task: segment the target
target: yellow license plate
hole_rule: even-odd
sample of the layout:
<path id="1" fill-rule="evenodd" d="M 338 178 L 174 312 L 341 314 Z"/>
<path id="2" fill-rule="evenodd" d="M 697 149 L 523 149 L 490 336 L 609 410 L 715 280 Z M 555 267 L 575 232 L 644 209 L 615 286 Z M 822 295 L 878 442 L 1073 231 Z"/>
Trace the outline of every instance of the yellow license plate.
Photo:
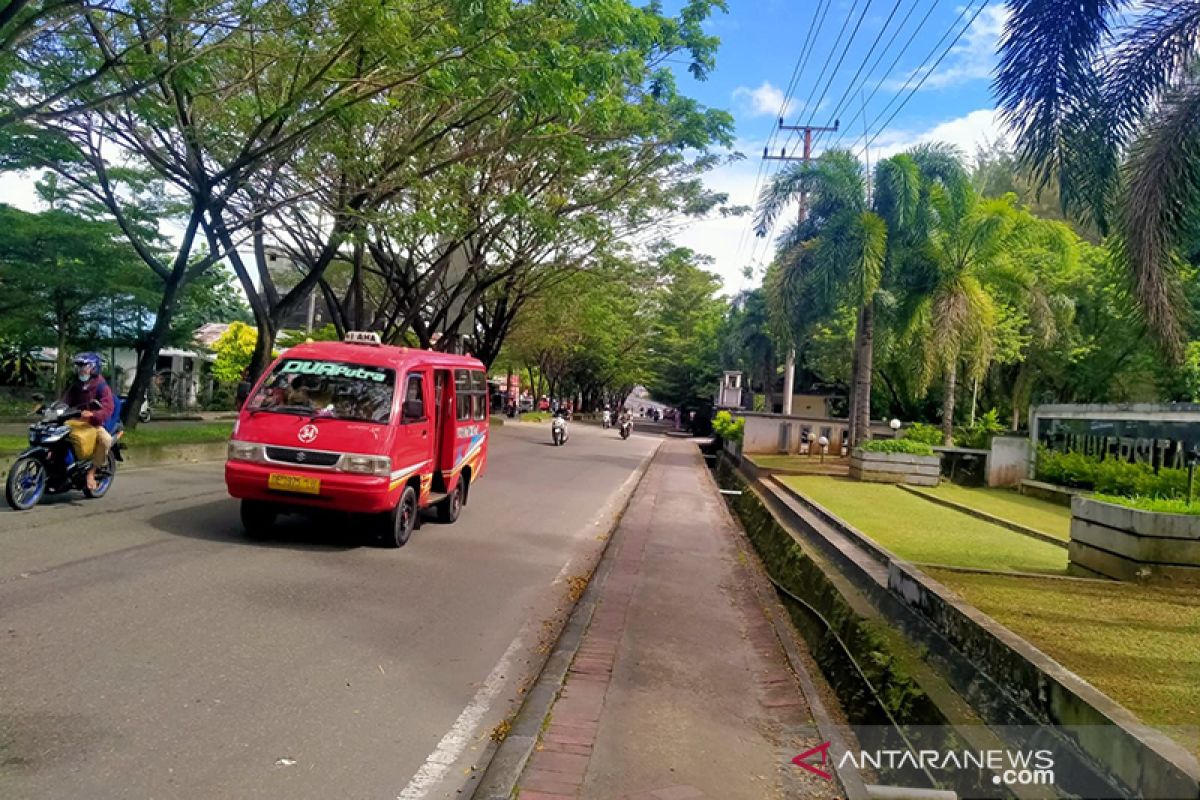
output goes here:
<path id="1" fill-rule="evenodd" d="M 270 473 L 268 480 L 268 487 L 273 490 L 313 495 L 318 495 L 320 491 L 320 479 L 276 473 Z"/>

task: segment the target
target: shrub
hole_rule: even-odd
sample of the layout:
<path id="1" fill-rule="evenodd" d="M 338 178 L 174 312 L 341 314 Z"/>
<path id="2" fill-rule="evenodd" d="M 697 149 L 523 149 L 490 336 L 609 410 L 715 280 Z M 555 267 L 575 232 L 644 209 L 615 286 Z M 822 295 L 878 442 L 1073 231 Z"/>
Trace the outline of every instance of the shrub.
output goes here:
<path id="1" fill-rule="evenodd" d="M 998 413 L 995 409 L 991 409 L 985 414 L 977 418 L 971 425 L 959 427 L 955 432 L 954 441 L 957 446 L 976 449 L 986 449 L 990 447 L 992 438 L 1005 432 L 1005 427 L 999 418 Z"/>
<path id="2" fill-rule="evenodd" d="M 1167 498 L 1136 496 L 1128 497 L 1096 493 L 1093 499 L 1116 504 L 1140 510 L 1161 513 L 1200 515 L 1200 503 L 1189 505 L 1186 498 Z"/>
<path id="3" fill-rule="evenodd" d="M 919 422 L 914 422 L 901 435 L 901 439 L 922 443 L 933 446 L 942 444 L 943 438 L 943 434 L 941 428 L 935 425 Z"/>
<path id="4" fill-rule="evenodd" d="M 536 411 L 532 412 L 520 413 L 519 419 L 523 422 L 534 422 L 539 423 L 549 421 L 553 416 L 550 412 L 540 411 Z"/>
<path id="5" fill-rule="evenodd" d="M 738 442 L 742 441 L 744 433 L 745 418 L 735 417 L 728 411 L 723 410 L 717 413 L 713 420 L 712 426 L 715 433 L 723 439 Z"/>
<path id="6" fill-rule="evenodd" d="M 901 438 L 903 439 L 889 439 L 873 440 L 862 445 L 861 449 L 867 452 L 888 453 L 897 453 L 930 456 L 934 454 L 932 446 L 928 443 Z"/>
<path id="7" fill-rule="evenodd" d="M 1181 469 L 1161 468 L 1156 475 L 1151 466 L 1142 462 L 1132 463 L 1113 458 L 1102 460 L 1096 457 L 1076 452 L 1064 453 L 1049 450 L 1043 447 L 1038 450 L 1035 476 L 1038 480 L 1078 489 L 1091 490 L 1104 494 L 1131 497 L 1158 498 L 1177 498 L 1185 495 L 1187 488 L 1187 472 Z"/>

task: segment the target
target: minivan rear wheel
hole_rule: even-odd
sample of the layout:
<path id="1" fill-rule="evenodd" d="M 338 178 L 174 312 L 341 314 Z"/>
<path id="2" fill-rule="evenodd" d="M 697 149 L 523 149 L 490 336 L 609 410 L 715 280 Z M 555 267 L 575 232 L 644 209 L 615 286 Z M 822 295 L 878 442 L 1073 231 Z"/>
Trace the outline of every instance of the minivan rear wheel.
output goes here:
<path id="1" fill-rule="evenodd" d="M 465 490 L 465 478 L 460 478 L 453 491 L 448 494 L 446 498 L 439 503 L 437 511 L 439 523 L 452 524 L 458 519 L 462 509 Z"/>

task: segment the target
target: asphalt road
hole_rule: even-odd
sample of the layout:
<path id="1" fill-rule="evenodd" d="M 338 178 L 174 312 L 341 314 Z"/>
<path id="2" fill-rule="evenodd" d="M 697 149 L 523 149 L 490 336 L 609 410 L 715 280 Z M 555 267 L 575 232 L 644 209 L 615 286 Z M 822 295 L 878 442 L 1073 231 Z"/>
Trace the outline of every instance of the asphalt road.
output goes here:
<path id="1" fill-rule="evenodd" d="M 0 510 L 0 798 L 405 798 L 455 797 L 488 747 L 490 729 L 514 710 L 547 621 L 562 611 L 571 578 L 593 559 L 632 476 L 658 440 L 644 435 L 621 442 L 614 432 L 575 425 L 566 447 L 551 447 L 547 425 L 494 428 L 490 472 L 472 489 L 471 502 L 455 526 L 427 522 L 400 551 L 358 546 L 348 528 L 287 517 L 275 539 L 251 543 L 241 533 L 236 504 L 226 497 L 219 463 L 126 472 L 103 501 L 57 500 L 24 514 Z"/>

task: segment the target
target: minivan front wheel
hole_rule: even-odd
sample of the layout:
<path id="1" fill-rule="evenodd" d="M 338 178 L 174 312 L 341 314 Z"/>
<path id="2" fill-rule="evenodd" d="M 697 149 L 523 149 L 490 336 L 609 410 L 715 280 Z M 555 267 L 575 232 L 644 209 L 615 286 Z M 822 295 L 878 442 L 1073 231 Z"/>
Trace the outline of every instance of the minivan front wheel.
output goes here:
<path id="1" fill-rule="evenodd" d="M 384 547 L 397 548 L 404 546 L 409 539 L 416 525 L 418 510 L 416 493 L 412 486 L 406 486 L 396 507 L 382 516 L 379 540 Z"/>

